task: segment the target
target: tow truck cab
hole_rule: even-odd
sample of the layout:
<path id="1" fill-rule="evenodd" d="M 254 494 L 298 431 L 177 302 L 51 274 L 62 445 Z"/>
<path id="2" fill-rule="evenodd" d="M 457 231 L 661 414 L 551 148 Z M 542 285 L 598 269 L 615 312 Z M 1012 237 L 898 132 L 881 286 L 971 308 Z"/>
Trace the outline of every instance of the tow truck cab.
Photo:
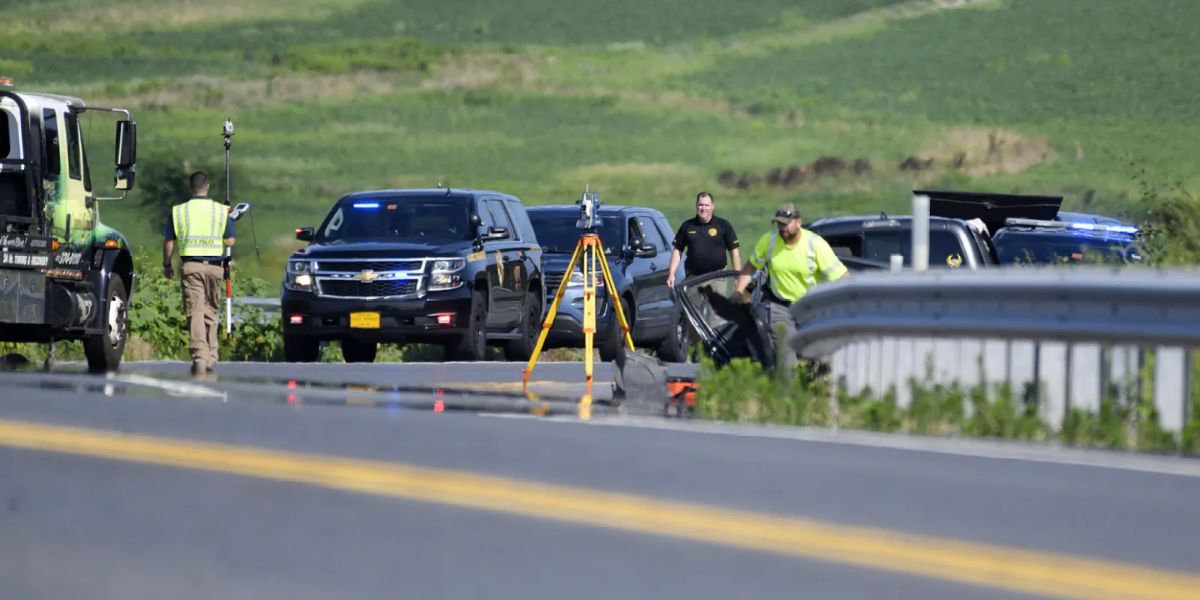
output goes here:
<path id="1" fill-rule="evenodd" d="M 133 187 L 136 155 L 136 126 L 125 109 L 90 107 L 78 98 L 12 91 L 10 81 L 0 77 L 0 115 L 0 341 L 37 342 L 82 339 L 90 371 L 97 372 L 117 370 L 127 334 L 127 304 L 135 285 L 132 257 L 127 242 L 120 233 L 100 222 L 98 201 L 118 198 L 98 198 L 94 193 L 81 120 L 85 113 L 98 111 L 121 114 L 124 118 L 116 122 L 114 187 L 123 194 Z"/>

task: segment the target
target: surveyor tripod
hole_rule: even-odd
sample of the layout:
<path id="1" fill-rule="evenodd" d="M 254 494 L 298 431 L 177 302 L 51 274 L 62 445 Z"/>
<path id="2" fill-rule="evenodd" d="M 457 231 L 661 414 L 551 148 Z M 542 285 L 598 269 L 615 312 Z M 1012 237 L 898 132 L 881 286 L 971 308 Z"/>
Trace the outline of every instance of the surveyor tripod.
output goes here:
<path id="1" fill-rule="evenodd" d="M 621 334 L 630 350 L 634 349 L 630 329 L 614 284 L 601 241 L 597 233 L 589 231 L 582 235 L 574 251 L 545 318 L 536 344 L 524 374 L 524 389 L 528 389 L 529 381 L 545 341 L 552 326 L 576 265 L 580 265 L 583 277 L 584 306 L 582 326 L 585 340 L 585 369 L 587 397 L 591 398 L 593 379 L 593 337 L 596 331 L 596 310 L 597 266 L 608 291 L 608 299 L 619 323 Z"/>

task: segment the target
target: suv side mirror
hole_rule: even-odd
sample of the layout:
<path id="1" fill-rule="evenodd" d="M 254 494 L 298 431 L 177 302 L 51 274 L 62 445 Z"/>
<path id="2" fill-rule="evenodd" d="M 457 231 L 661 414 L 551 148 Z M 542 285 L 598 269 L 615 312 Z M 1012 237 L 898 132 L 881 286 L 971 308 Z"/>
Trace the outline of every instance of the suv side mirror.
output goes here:
<path id="1" fill-rule="evenodd" d="M 505 239 L 509 237 L 509 232 L 508 228 L 502 227 L 494 227 L 489 228 L 488 232 L 481 238 L 484 240 L 494 240 Z"/>
<path id="2" fill-rule="evenodd" d="M 304 241 L 311 241 L 313 238 L 314 229 L 310 225 L 305 227 L 299 227 L 295 229 L 295 235 L 297 240 Z"/>
<path id="3" fill-rule="evenodd" d="M 641 258 L 652 258 L 658 255 L 658 249 L 651 243 L 639 243 L 634 246 L 634 256 Z"/>

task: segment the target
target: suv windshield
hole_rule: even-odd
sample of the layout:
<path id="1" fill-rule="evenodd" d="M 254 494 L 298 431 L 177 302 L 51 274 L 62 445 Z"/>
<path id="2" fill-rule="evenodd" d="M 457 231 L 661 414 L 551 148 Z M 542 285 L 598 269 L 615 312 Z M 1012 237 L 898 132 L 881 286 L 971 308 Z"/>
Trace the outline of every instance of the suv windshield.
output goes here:
<path id="1" fill-rule="evenodd" d="M 869 230 L 864 233 L 862 258 L 883 263 L 889 263 L 891 254 L 903 254 L 906 266 L 911 264 L 912 231 L 905 229 L 891 229 L 887 230 Z M 930 268 L 942 266 L 957 267 L 965 262 L 963 247 L 954 232 L 943 230 L 930 230 L 929 235 L 929 245 L 928 264 Z"/>
<path id="2" fill-rule="evenodd" d="M 452 241 L 468 241 L 474 239 L 475 233 L 470 225 L 468 200 L 461 198 L 433 197 L 404 197 L 400 198 L 361 199 L 341 202 L 335 206 L 320 228 L 315 241 L 325 243 L 409 240 Z"/>
<path id="3" fill-rule="evenodd" d="M 995 239 L 997 253 L 1001 264 L 1123 263 L 1140 262 L 1141 258 L 1132 239 L 1122 238 L 1110 239 L 1067 233 L 1057 234 L 1011 231 L 1002 231 Z"/>
<path id="4" fill-rule="evenodd" d="M 537 239 L 545 253 L 555 253 L 570 254 L 574 252 L 582 233 L 575 225 L 579 215 L 574 212 L 556 212 L 531 210 L 528 214 L 534 228 Z M 621 230 L 622 220 L 618 214 L 602 214 L 600 221 L 599 234 L 606 253 L 611 255 L 613 251 L 621 248 Z"/>

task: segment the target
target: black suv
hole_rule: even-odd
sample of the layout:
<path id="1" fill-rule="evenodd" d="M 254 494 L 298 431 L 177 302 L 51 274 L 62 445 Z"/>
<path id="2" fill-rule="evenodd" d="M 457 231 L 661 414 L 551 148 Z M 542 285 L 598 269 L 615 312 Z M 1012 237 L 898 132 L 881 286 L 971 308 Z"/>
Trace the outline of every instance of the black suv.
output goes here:
<path id="1" fill-rule="evenodd" d="M 680 363 L 686 359 L 688 348 L 685 319 L 667 282 L 671 251 L 671 227 L 661 212 L 649 208 L 602 205 L 598 212 L 600 223 L 598 231 L 626 318 L 632 323 L 632 335 L 635 345 L 654 349 L 662 360 Z M 546 303 L 551 303 L 582 233 L 576 226 L 580 209 L 578 205 L 532 206 L 528 211 L 545 256 Z M 582 270 L 578 265 L 570 280 L 547 340 L 547 346 L 583 347 L 582 329 L 583 311 Z M 602 280 L 597 282 L 596 343 L 602 360 L 614 361 L 623 343 L 618 321 L 608 301 L 609 296 Z M 682 281 L 684 268 L 677 269 L 676 282 Z"/>
<path id="2" fill-rule="evenodd" d="M 536 340 L 543 308 L 542 254 L 532 226 L 519 198 L 494 191 L 433 189 L 369 191 L 353 193 L 338 200 L 317 230 L 307 227 L 296 229 L 297 238 L 312 243 L 289 257 L 283 286 L 282 311 L 285 358 L 289 361 L 309 362 L 317 360 L 321 340 L 340 340 L 347 362 L 373 362 L 379 342 L 443 344 L 449 357 L 462 360 L 483 360 L 488 343 L 503 343 L 509 360 L 528 360 Z"/>
<path id="3" fill-rule="evenodd" d="M 1020 264 L 1025 265 L 1054 264 L 1103 263 L 1112 265 L 1135 264 L 1143 261 L 1140 248 L 1141 242 L 1139 227 L 1113 218 L 1090 214 L 1059 212 L 1054 221 L 1012 218 L 1006 220 L 1005 226 L 992 237 L 1001 264 Z"/>

